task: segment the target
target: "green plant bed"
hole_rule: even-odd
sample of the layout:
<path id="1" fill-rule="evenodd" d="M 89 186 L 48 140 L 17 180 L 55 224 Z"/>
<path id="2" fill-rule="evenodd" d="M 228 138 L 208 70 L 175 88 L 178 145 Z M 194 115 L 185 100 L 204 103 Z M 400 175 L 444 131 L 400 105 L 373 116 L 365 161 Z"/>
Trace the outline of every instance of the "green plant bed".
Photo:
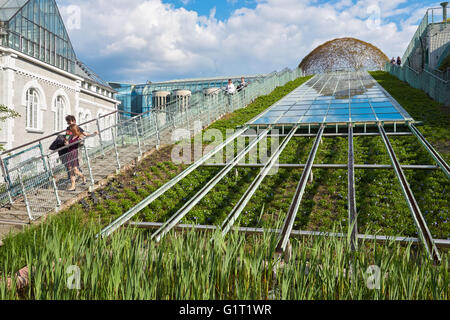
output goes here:
<path id="1" fill-rule="evenodd" d="M 0 280 L 0 300 L 120 300 L 227 300 L 231 299 L 248 300 L 369 300 L 415 300 L 436 299 L 445 300 L 449 299 L 448 254 L 443 252 L 441 266 L 436 266 L 424 255 L 413 248 L 391 243 L 382 246 L 371 242 L 361 243 L 357 253 L 350 252 L 347 241 L 334 238 L 292 239 L 292 258 L 295 262 L 278 269 L 274 280 L 276 233 L 254 236 L 232 233 L 224 240 L 219 233 L 199 233 L 191 231 L 183 234 L 170 234 L 159 244 L 149 241 L 147 233 L 132 229 L 117 232 L 107 239 L 95 238 L 99 227 L 94 223 L 83 223 L 84 212 L 74 210 L 65 219 L 65 228 L 60 227 L 56 220 L 37 229 L 29 230 L 21 243 L 9 239 L 0 252 L 1 263 L 0 274 L 3 280 L 23 266 L 28 266 L 31 281 L 27 287 L 20 291 L 15 290 L 14 280 L 12 289 L 8 289 L 5 281 Z M 368 270 L 370 266 L 377 266 L 380 272 L 379 283 L 368 281 Z M 79 283 L 74 281 L 75 270 L 79 271 Z M 69 289 L 68 284 L 78 286 L 77 290 Z"/>

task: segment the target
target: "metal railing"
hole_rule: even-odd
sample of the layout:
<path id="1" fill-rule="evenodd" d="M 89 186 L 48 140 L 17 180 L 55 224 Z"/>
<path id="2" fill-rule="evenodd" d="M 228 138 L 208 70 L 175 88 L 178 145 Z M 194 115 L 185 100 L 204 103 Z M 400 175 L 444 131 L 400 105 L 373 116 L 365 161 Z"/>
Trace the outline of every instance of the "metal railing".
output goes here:
<path id="1" fill-rule="evenodd" d="M 226 114 L 246 106 L 258 97 L 269 93 L 278 87 L 303 75 L 300 69 L 291 70 L 286 69 L 255 80 L 243 90 L 229 96 L 222 90 L 208 94 L 195 94 L 191 96 L 188 105 L 180 100 L 173 101 L 157 109 L 141 114 L 132 114 L 130 119 L 124 112 L 116 111 L 78 125 L 89 135 L 80 142 L 76 142 L 51 152 L 49 148 L 58 135 L 66 132 L 62 131 L 3 152 L 0 156 L 1 177 L 4 183 L 0 183 L 0 206 L 24 207 L 29 220 L 35 220 L 49 212 L 56 210 L 67 200 L 75 198 L 70 190 L 70 176 L 74 174 L 75 168 L 79 168 L 86 181 L 82 186 L 78 186 L 78 192 L 92 190 L 95 183 L 107 176 L 116 172 L 135 159 L 141 157 L 144 153 L 160 146 L 163 137 L 168 137 L 175 128 L 187 128 L 191 134 L 195 129 L 194 121 L 201 121 L 201 130 Z"/>
<path id="2" fill-rule="evenodd" d="M 447 25 L 449 23 L 447 19 L 447 21 L 443 21 L 443 10 L 441 6 L 436 8 L 431 8 L 427 9 L 427 11 L 420 24 L 408 46 L 402 58 L 403 63 L 405 64 L 410 56 L 421 40 L 421 39 L 426 31 L 428 26 L 431 24 L 435 24 L 440 23 Z"/>
<path id="3" fill-rule="evenodd" d="M 413 87 L 424 91 L 432 98 L 438 102 L 448 106 L 450 105 L 450 81 L 442 78 L 439 76 L 445 76 L 445 74 L 437 74 L 425 68 L 422 72 L 418 72 L 406 65 L 402 67 L 386 63 L 385 70 L 395 76 L 402 81 L 406 82 Z"/>

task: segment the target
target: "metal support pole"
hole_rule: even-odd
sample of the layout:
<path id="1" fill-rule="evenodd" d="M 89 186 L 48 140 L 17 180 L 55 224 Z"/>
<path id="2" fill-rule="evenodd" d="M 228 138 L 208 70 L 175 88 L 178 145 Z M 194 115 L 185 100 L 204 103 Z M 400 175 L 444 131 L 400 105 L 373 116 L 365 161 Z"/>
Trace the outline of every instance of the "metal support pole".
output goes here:
<path id="1" fill-rule="evenodd" d="M 145 128 L 143 120 L 143 116 L 138 117 L 140 118 L 139 121 L 141 125 L 142 137 L 142 143 L 144 147 L 146 146 L 145 133 Z"/>
<path id="2" fill-rule="evenodd" d="M 282 231 L 281 230 L 279 241 L 276 250 L 277 254 L 279 255 L 283 254 L 288 246 L 290 237 L 294 224 L 297 213 L 304 194 L 309 177 L 312 171 L 312 167 L 316 156 L 325 127 L 326 126 L 322 125 L 319 130 L 316 139 L 309 156 L 306 167 L 303 172 L 295 193 L 294 197 L 288 212 Z"/>
<path id="3" fill-rule="evenodd" d="M 13 204 L 14 202 L 12 198 L 11 191 L 11 185 L 9 179 L 8 180 L 6 169 L 3 160 L 0 156 L 0 165 L 2 172 L 3 177 L 5 181 L 5 186 L 7 190 L 8 196 L 8 197 L 10 204 Z"/>
<path id="4" fill-rule="evenodd" d="M 416 201 L 412 191 L 406 179 L 406 177 L 397 158 L 390 142 L 383 128 L 382 124 L 379 124 L 379 129 L 384 143 L 391 159 L 392 164 L 394 168 L 398 179 L 400 183 L 406 200 L 414 221 L 418 230 L 420 238 L 421 238 L 425 248 L 430 257 L 436 262 L 440 262 L 441 258 L 425 220 Z"/>
<path id="5" fill-rule="evenodd" d="M 103 141 L 101 129 L 99 120 L 98 117 L 96 121 L 99 137 L 100 146 L 101 148 L 103 157 L 105 157 L 105 153 L 103 143 Z"/>
<path id="6" fill-rule="evenodd" d="M 48 165 L 50 177 L 51 177 L 52 183 L 54 190 L 58 209 L 61 205 L 61 203 L 60 199 L 56 182 L 51 165 L 51 164 L 49 156 L 48 154 L 46 157 Z"/>
<path id="7" fill-rule="evenodd" d="M 427 150 L 442 170 L 447 177 L 448 178 L 450 178 L 450 168 L 448 164 L 445 161 L 439 154 L 425 138 L 421 133 L 413 124 L 409 124 L 409 127 L 412 133 L 418 138 L 421 143 Z"/>
<path id="8" fill-rule="evenodd" d="M 157 151 L 160 147 L 161 141 L 161 137 L 160 133 L 159 124 L 158 118 L 159 116 L 158 112 L 153 112 L 152 114 L 154 119 L 156 131 L 157 142 L 156 147 Z M 167 113 L 166 116 L 167 118 Z"/>
<path id="9" fill-rule="evenodd" d="M 142 151 L 141 143 L 139 135 L 139 130 L 138 125 L 136 119 L 133 120 L 133 121 L 135 125 L 135 129 L 136 137 L 138 145 L 139 153 L 139 158 L 141 158 L 143 154 Z"/>
<path id="10" fill-rule="evenodd" d="M 353 127 L 351 123 L 349 126 L 349 137 L 348 160 L 348 197 L 349 219 L 349 228 L 351 231 L 351 237 L 350 242 L 351 250 L 354 251 L 357 249 L 357 238 L 358 234 L 357 219 L 356 203 L 355 184 L 354 159 L 353 133 Z"/>
<path id="11" fill-rule="evenodd" d="M 44 169 L 47 173 L 48 171 L 47 165 L 45 161 L 45 157 L 43 149 L 42 143 L 43 142 L 39 141 L 39 148 L 43 164 Z"/>
<path id="12" fill-rule="evenodd" d="M 111 127 L 111 133 L 114 147 L 115 153 L 116 158 L 117 168 L 116 172 L 118 173 L 120 171 L 121 167 L 120 159 L 119 154 L 116 138 L 116 136 L 114 128 L 118 128 L 116 127 Z"/>
<path id="13" fill-rule="evenodd" d="M 35 220 L 32 215 L 31 210 L 30 204 L 27 196 L 25 188 L 20 170 L 19 168 L 17 171 L 21 188 L 22 193 L 24 197 L 24 201 L 26 206 L 27 213 L 31 222 Z"/>
<path id="14" fill-rule="evenodd" d="M 87 148 L 85 143 L 83 148 L 85 152 L 85 155 L 88 168 L 90 178 L 91 182 L 91 185 L 90 190 L 92 193 L 95 183 L 93 176 L 90 160 Z"/>

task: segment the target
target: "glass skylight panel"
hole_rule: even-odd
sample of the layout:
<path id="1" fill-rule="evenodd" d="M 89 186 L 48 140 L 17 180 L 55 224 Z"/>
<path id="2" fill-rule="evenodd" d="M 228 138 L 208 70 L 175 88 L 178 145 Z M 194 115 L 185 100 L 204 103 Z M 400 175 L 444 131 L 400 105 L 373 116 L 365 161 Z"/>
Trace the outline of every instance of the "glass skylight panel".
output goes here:
<path id="1" fill-rule="evenodd" d="M 334 123 L 389 121 L 401 121 L 410 118 L 403 109 L 398 109 L 390 96 L 384 93 L 370 76 L 359 73 L 350 74 L 345 73 L 337 75 L 333 74 L 321 75 L 320 81 L 310 81 L 314 83 L 313 88 L 305 86 L 296 90 L 283 99 L 257 120 L 254 124 L 293 124 L 298 123 L 305 124 Z"/>

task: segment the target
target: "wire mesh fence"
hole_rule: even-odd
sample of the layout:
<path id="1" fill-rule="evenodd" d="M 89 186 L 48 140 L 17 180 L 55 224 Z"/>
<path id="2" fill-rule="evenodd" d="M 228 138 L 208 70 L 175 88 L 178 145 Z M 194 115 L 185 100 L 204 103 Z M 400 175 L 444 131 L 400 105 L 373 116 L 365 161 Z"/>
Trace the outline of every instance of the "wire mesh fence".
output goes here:
<path id="1" fill-rule="evenodd" d="M 395 76 L 399 79 L 406 82 L 411 86 L 417 89 L 420 89 L 426 92 L 430 97 L 439 102 L 447 106 L 450 106 L 450 82 L 448 79 L 447 81 L 428 71 L 426 69 L 421 72 L 418 72 L 412 69 L 407 66 L 401 67 L 392 65 L 388 63 L 385 67 L 385 70 Z"/>
<path id="2" fill-rule="evenodd" d="M 244 89 L 228 95 L 223 89 L 212 90 L 178 98 L 147 113 L 129 116 L 119 112 L 114 112 L 84 123 L 80 124 L 87 137 L 52 152 L 49 148 L 57 136 L 66 133 L 63 131 L 5 152 L 0 157 L 1 162 L 0 206 L 19 204 L 26 207 L 26 212 L 30 220 L 34 220 L 53 210 L 57 209 L 66 201 L 74 198 L 77 193 L 89 190 L 100 180 L 120 169 L 148 151 L 160 146 L 162 137 L 168 137 L 174 129 L 183 128 L 192 132 L 206 127 L 224 115 L 246 106 L 258 97 L 271 92 L 277 87 L 302 76 L 300 69 L 286 69 L 280 72 L 275 72 L 255 80 Z M 200 120 L 201 128 L 194 127 Z"/>

